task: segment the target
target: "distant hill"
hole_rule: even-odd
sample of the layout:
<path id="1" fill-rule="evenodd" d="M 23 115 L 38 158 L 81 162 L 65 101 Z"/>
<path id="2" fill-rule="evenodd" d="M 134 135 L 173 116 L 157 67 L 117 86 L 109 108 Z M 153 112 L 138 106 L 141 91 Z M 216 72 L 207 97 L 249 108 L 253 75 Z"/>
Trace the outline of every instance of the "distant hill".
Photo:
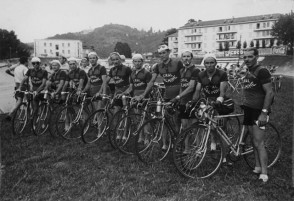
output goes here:
<path id="1" fill-rule="evenodd" d="M 151 27 L 149 31 L 135 29 L 128 26 L 115 24 L 108 24 L 88 32 L 83 31 L 76 33 L 58 34 L 47 39 L 77 39 L 82 41 L 84 46 L 89 47 L 93 46 L 98 55 L 104 58 L 108 56 L 110 52 L 113 52 L 116 43 L 119 42 L 128 43 L 133 53 L 134 52 L 145 53 L 150 52 L 154 52 L 161 43 L 166 33 L 166 31 L 153 32 Z"/>

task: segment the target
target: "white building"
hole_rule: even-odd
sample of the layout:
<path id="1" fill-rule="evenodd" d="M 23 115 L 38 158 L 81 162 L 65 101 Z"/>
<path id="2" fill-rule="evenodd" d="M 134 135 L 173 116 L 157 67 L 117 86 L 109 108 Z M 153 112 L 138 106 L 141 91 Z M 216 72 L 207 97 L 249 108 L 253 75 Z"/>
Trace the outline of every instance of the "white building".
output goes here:
<path id="1" fill-rule="evenodd" d="M 41 57 L 57 57 L 60 55 L 62 55 L 66 57 L 72 57 L 81 58 L 83 55 L 83 46 L 81 41 L 79 40 L 56 39 L 55 39 L 42 39 L 38 40 L 34 40 L 34 56 Z"/>
<path id="2" fill-rule="evenodd" d="M 205 53 L 210 52 L 218 54 L 221 47 L 224 51 L 228 45 L 230 51 L 237 50 L 237 44 L 239 40 L 241 43 L 241 49 L 243 47 L 245 40 L 248 48 L 253 41 L 255 47 L 258 42 L 260 49 L 265 43 L 265 47 L 270 47 L 275 46 L 277 41 L 271 36 L 272 27 L 277 20 L 280 14 L 271 14 L 265 15 L 243 17 L 217 20 L 207 21 L 200 21 L 202 20 L 195 21 L 191 20 L 186 24 L 178 29 L 178 33 L 169 36 L 169 46 L 172 50 L 173 57 L 185 49 L 191 50 L 195 56 L 203 56 Z"/>

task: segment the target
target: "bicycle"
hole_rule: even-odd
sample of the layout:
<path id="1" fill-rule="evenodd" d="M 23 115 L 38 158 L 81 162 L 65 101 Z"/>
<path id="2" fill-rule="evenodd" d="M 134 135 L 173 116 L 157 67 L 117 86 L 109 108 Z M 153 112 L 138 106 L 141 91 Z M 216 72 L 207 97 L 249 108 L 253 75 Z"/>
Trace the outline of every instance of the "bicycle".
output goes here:
<path id="1" fill-rule="evenodd" d="M 230 161 L 236 161 L 243 157 L 249 167 L 254 168 L 255 164 L 254 157 L 254 152 L 251 137 L 248 131 L 246 133 L 244 124 L 239 135 L 235 132 L 236 136 L 233 139 L 229 137 L 224 126 L 224 119 L 231 117 L 238 118 L 244 114 L 216 115 L 215 110 L 210 104 L 206 104 L 206 110 L 197 109 L 196 114 L 202 121 L 193 124 L 190 128 L 186 130 L 177 138 L 173 152 L 173 157 L 174 163 L 178 171 L 184 176 L 190 178 L 207 178 L 215 174 L 222 164 L 223 158 L 227 153 L 224 153 L 224 145 L 228 146 L 230 151 L 227 156 Z M 279 133 L 275 127 L 270 123 L 268 123 L 265 131 L 267 134 L 265 141 L 265 145 L 268 153 L 268 167 L 273 166 L 277 161 L 281 153 L 281 138 Z M 212 137 L 211 131 L 213 127 L 217 133 L 214 136 L 218 143 L 215 151 L 211 151 L 210 148 Z M 189 152 L 184 153 L 186 146 L 189 146 Z M 187 145 L 187 138 L 189 138 L 189 144 Z"/>
<path id="2" fill-rule="evenodd" d="M 12 131 L 14 136 L 18 136 L 22 135 L 29 122 L 31 122 L 34 112 L 32 104 L 33 94 L 33 92 L 25 91 L 19 91 L 16 93 L 23 93 L 24 95 L 23 101 L 17 108 L 12 117 Z"/>
<path id="3" fill-rule="evenodd" d="M 274 92 L 278 93 L 281 89 L 282 85 L 282 80 L 283 76 L 281 75 L 272 75 L 271 80 L 272 85 Z"/>

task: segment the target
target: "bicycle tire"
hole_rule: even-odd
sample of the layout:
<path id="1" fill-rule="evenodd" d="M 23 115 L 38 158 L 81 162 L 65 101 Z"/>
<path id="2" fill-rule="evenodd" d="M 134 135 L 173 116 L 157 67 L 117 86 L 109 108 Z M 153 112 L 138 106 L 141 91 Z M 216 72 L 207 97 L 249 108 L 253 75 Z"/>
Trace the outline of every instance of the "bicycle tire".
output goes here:
<path id="1" fill-rule="evenodd" d="M 108 124 L 109 118 L 106 110 L 104 109 L 100 109 L 98 110 L 97 110 L 89 116 L 85 122 L 84 126 L 83 126 L 81 134 L 81 138 L 84 143 L 89 144 L 93 143 L 102 138 L 106 131 Z"/>
<path id="2" fill-rule="evenodd" d="M 114 141 L 115 145 L 122 153 L 127 154 L 134 154 L 135 152 L 135 137 L 141 124 L 142 120 L 142 115 L 140 114 L 131 114 L 124 117 L 117 123 L 116 127 L 113 132 L 116 136 Z"/>
<path id="3" fill-rule="evenodd" d="M 211 133 L 208 133 L 208 129 L 207 126 L 200 123 L 194 123 L 191 127 L 182 132 L 176 141 L 173 151 L 173 160 L 177 170 L 185 177 L 194 179 L 197 178 L 207 178 L 215 174 L 221 166 L 223 158 L 223 145 L 219 142 L 215 151 L 210 151 L 211 137 Z M 188 149 L 189 151 L 185 153 L 185 146 L 188 146 L 192 149 Z M 191 145 L 188 143 L 192 141 Z"/>
<path id="4" fill-rule="evenodd" d="M 49 125 L 50 110 L 47 104 L 46 103 L 42 103 L 38 108 L 37 110 L 34 114 L 32 120 L 32 128 L 33 132 L 36 136 L 40 136 L 44 134 L 48 129 Z"/>
<path id="5" fill-rule="evenodd" d="M 57 103 L 53 103 L 51 104 L 50 105 L 50 110 L 49 123 L 48 129 L 51 136 L 55 138 L 55 137 L 59 137 L 58 133 L 57 132 L 57 127 L 55 123 L 57 122 L 55 121 L 57 116 L 59 110 L 60 111 L 63 107 L 63 106 Z"/>
<path id="6" fill-rule="evenodd" d="M 226 125 L 224 129 L 225 132 L 229 138 L 233 145 L 238 146 L 238 142 L 241 132 L 242 127 L 239 119 L 238 116 L 235 116 L 231 117 L 227 117 L 226 120 Z M 235 162 L 241 159 L 241 157 L 236 157 L 234 153 L 229 149 L 229 154 L 228 152 L 227 157 L 230 161 Z"/>
<path id="7" fill-rule="evenodd" d="M 265 145 L 268 157 L 268 168 L 272 167 L 278 160 L 280 156 L 282 147 L 282 140 L 280 134 L 273 124 L 269 123 L 268 123 L 265 130 L 266 136 L 265 141 Z M 252 138 L 249 134 L 249 132 L 248 131 L 244 139 L 245 144 L 243 148 L 244 155 L 243 156 L 248 166 L 252 168 L 253 170 L 255 167 L 255 161 L 253 148 L 252 143 Z"/>
<path id="8" fill-rule="evenodd" d="M 163 120 L 160 118 L 155 118 L 145 122 L 138 130 L 135 141 L 135 146 L 136 154 L 140 160 L 146 164 L 151 164 L 159 162 L 165 159 L 169 152 L 172 146 L 173 142 L 173 137 L 172 130 L 165 121 L 163 125 Z M 163 147 L 163 133 L 157 133 L 165 129 L 161 130 L 161 126 L 163 128 L 165 127 L 167 132 L 165 133 L 166 137 L 166 142 L 167 146 L 166 149 L 162 149 Z M 142 136 L 140 135 L 144 136 L 145 140 L 143 141 L 139 141 L 139 136 Z"/>
<path id="9" fill-rule="evenodd" d="M 107 134 L 109 139 L 109 141 L 111 145 L 114 149 L 117 149 L 115 141 L 116 136 L 114 132 L 115 129 L 117 124 L 120 120 L 121 119 L 126 115 L 126 110 L 120 110 L 114 114 L 110 120 L 108 126 L 107 130 Z"/>
<path id="10" fill-rule="evenodd" d="M 28 112 L 27 103 L 21 103 L 17 108 L 13 115 L 12 120 L 12 131 L 14 136 L 18 136 L 19 138 L 23 132 L 27 124 L 28 120 Z"/>

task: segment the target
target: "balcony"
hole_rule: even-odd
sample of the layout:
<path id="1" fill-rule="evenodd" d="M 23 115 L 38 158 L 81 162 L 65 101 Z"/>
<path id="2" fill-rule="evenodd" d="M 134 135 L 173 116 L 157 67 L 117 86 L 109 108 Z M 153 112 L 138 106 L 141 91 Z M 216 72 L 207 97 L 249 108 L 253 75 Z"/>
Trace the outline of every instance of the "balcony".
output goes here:
<path id="1" fill-rule="evenodd" d="M 272 30 L 272 27 L 267 27 L 263 28 L 259 27 L 261 28 L 255 28 L 254 31 L 259 31 Z"/>
<path id="2" fill-rule="evenodd" d="M 275 38 L 273 36 L 269 35 L 267 36 L 256 36 L 253 38 L 254 40 L 263 39 L 270 39 Z"/>
<path id="3" fill-rule="evenodd" d="M 216 41 L 218 42 L 231 41 L 237 41 L 237 39 L 235 38 L 226 38 L 228 39 L 225 38 L 221 39 L 217 38 Z"/>
<path id="4" fill-rule="evenodd" d="M 195 48 L 193 49 L 194 48 L 190 49 L 193 51 L 191 52 L 196 51 L 202 51 L 202 48 Z"/>
<path id="5" fill-rule="evenodd" d="M 201 32 L 194 32 L 196 33 L 190 33 L 184 35 L 186 36 L 202 36 L 204 34 Z"/>
<path id="6" fill-rule="evenodd" d="M 237 31 L 233 30 L 229 30 L 225 31 L 217 31 L 217 34 L 226 34 L 229 33 L 227 34 L 232 33 L 237 33 Z"/>
<path id="7" fill-rule="evenodd" d="M 194 41 L 184 41 L 185 44 L 200 43 L 202 43 L 202 40 L 198 40 Z"/>

